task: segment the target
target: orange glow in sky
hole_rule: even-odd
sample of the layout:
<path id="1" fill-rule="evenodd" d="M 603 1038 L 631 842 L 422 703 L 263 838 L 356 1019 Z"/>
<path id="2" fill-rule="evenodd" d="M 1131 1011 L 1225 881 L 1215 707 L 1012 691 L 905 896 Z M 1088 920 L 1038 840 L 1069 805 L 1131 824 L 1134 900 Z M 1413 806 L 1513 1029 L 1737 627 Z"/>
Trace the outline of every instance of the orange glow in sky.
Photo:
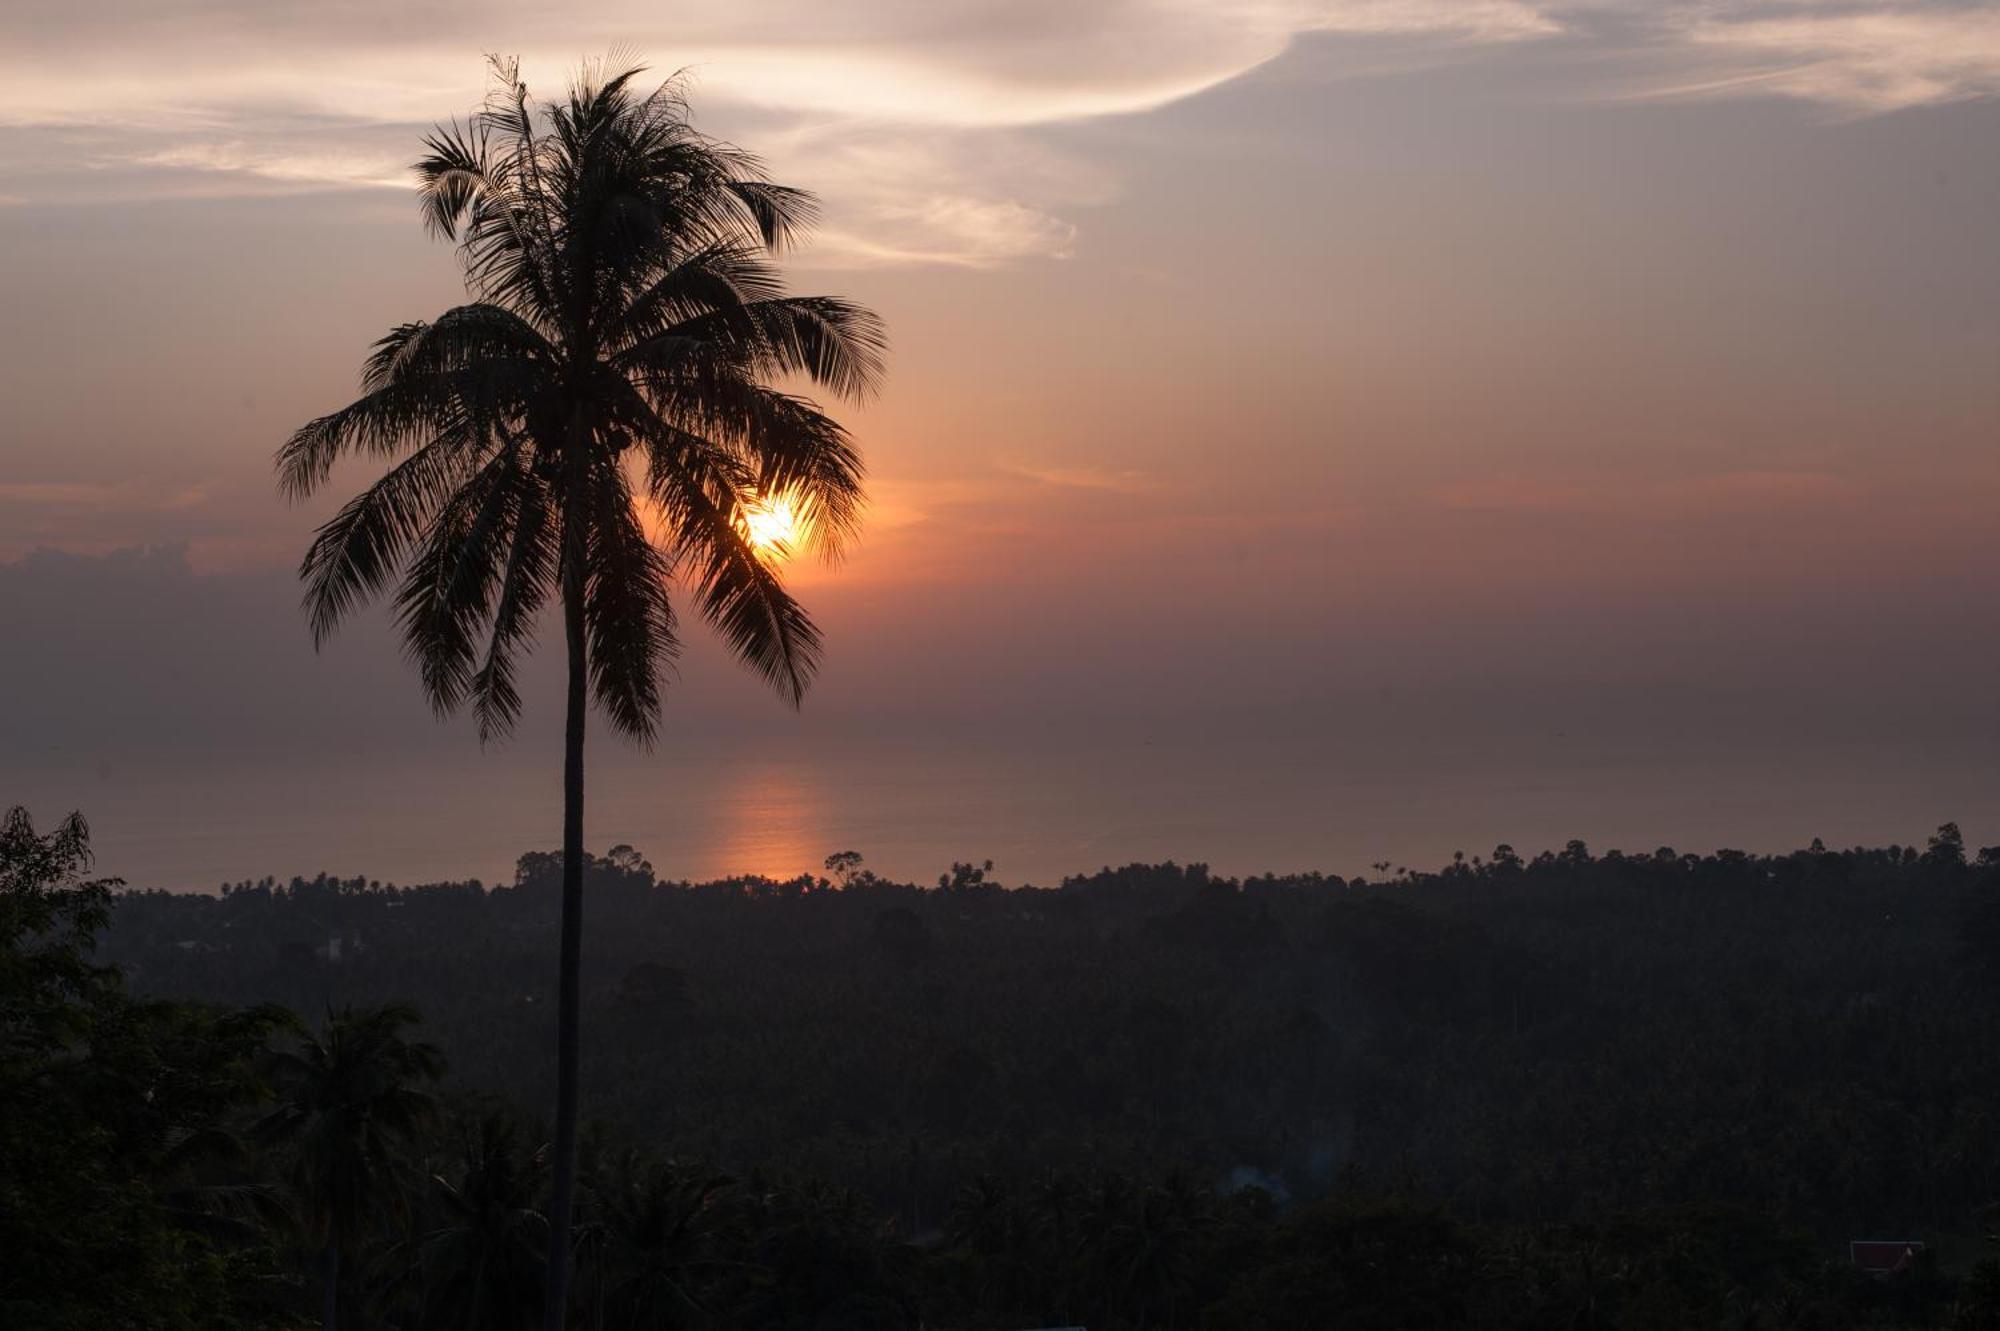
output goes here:
<path id="1" fill-rule="evenodd" d="M 245 783 L 210 743 L 223 730 L 288 771 L 336 749 L 433 809 L 424 761 L 468 746 L 466 723 L 434 728 L 393 647 L 393 609 L 318 654 L 295 611 L 304 543 L 379 466 L 364 458 L 302 507 L 275 492 L 270 454 L 301 423 L 353 399 L 355 366 L 385 330 L 465 301 L 460 264 L 421 224 L 408 167 L 431 128 L 480 104 L 488 50 L 521 55 L 534 95 L 559 98 L 581 53 L 629 50 L 660 75 L 687 68 L 696 127 L 762 155 L 777 182 L 819 191 L 822 223 L 779 259 L 790 292 L 850 299 L 884 317 L 891 349 L 879 396 L 822 402 L 867 462 L 866 512 L 840 543 L 796 491 L 744 497 L 733 528 L 811 613 L 826 649 L 803 719 L 779 707 L 701 623 L 699 586 L 675 586 L 686 648 L 670 725 L 686 751 L 828 762 L 827 820 L 765 844 L 716 820 L 639 811 L 590 835 L 679 845 L 684 866 L 801 870 L 850 843 L 887 871 L 920 874 L 1002 846 L 986 788 L 897 774 L 941 801 L 918 818 L 899 795 L 864 808 L 845 780 L 862 737 L 886 772 L 944 772 L 1004 742 L 1035 790 L 1058 762 L 1037 745 L 1120 755 L 1179 740 L 1192 770 L 1264 771 L 1243 735 L 1297 741 L 1294 781 L 1380 749 L 1408 769 L 1406 840 L 1390 840 L 1344 786 L 1294 854 L 1265 835 L 1275 818 L 1155 771 L 1144 801 L 1117 803 L 1096 768 L 1015 829 L 1006 872 L 1063 875 L 1116 855 L 1240 855 L 1229 871 L 1426 862 L 1484 839 L 1761 845 L 1906 838 L 1953 816 L 1973 838 L 1996 785 L 2000 469 L 1999 12 L 1958 0 L 1480 0 L 1157 0 L 1061 5 L 595 3 L 576 12 L 491 0 L 469 39 L 460 4 L 253 5 L 52 4 L 0 4 L 0 594 L 0 698 L 0 771 L 13 801 L 154 822 L 184 757 Z M 218 813 L 212 861 L 183 860 L 166 834 L 124 863 L 175 886 L 307 867 Z M 434 849 L 371 872 L 499 872 L 549 834 L 530 786 L 518 844 L 490 834 L 473 797 Z M 543 626 L 520 745 L 483 759 L 540 782 L 563 665 Z M 1503 804 L 1500 776 L 1456 777 L 1471 746 L 1543 779 L 1570 752 L 1589 799 Z M 649 538 L 672 539 L 633 456 L 631 488 Z M 1615 751 L 1646 779 L 1619 786 L 1594 767 Z M 1743 781 L 1752 749 L 1798 780 Z M 1457 815 L 1432 800 L 1447 777 L 1470 791 Z M 1742 798 L 1669 801 L 1712 780 Z M 1841 743 L 1842 768 L 1796 743 Z M 357 831 L 329 817 L 329 856 Z"/>
<path id="2" fill-rule="evenodd" d="M 768 559 L 785 559 L 796 546 L 803 525 L 793 499 L 780 494 L 763 496 L 745 509 L 743 517 L 749 540 L 758 553 Z"/>

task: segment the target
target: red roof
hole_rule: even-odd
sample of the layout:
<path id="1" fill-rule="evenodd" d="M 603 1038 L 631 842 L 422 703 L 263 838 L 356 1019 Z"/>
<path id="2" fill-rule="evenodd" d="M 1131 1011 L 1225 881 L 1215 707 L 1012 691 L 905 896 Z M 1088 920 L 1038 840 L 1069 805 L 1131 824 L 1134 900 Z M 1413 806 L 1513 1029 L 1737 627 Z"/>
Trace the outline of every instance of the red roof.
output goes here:
<path id="1" fill-rule="evenodd" d="M 1872 1274 L 1887 1275 L 1906 1269 L 1913 1264 L 1925 1245 L 1919 1241 L 1896 1240 L 1892 1241 L 1851 1241 L 1850 1246 L 1850 1259 L 1855 1266 Z"/>

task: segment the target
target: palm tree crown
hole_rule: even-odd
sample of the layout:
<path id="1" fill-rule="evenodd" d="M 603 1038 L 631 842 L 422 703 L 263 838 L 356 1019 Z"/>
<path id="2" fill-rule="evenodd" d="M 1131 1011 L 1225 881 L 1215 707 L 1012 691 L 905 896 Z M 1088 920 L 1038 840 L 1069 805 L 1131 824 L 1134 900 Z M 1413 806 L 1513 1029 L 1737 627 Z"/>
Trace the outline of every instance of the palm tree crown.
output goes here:
<path id="1" fill-rule="evenodd" d="M 440 1222 L 421 1236 L 417 1245 L 416 1275 L 421 1279 L 424 1325 L 467 1331 L 500 1331 L 531 1326 L 542 1305 L 548 1222 L 535 1205 L 541 1182 L 540 1159 L 521 1152 L 515 1127 L 495 1113 L 467 1123 L 455 1178 L 433 1175 L 431 1200 Z"/>
<path id="2" fill-rule="evenodd" d="M 393 468 L 322 527 L 303 562 L 307 606 L 317 639 L 402 571 L 395 606 L 431 704 L 443 713 L 470 701 L 486 736 L 507 730 L 519 712 L 514 661 L 552 592 L 578 592 L 596 704 L 622 733 L 649 739 L 657 722 L 660 672 L 678 648 L 670 587 L 680 580 L 732 649 L 796 704 L 814 673 L 821 643 L 815 626 L 750 540 L 745 517 L 762 498 L 784 495 L 819 555 L 834 556 L 854 530 L 862 500 L 860 460 L 839 423 L 773 383 L 795 375 L 843 397 L 867 392 L 881 372 L 882 331 L 872 314 L 836 298 L 787 296 L 771 260 L 814 219 L 812 196 L 765 181 L 754 157 L 691 130 L 676 81 L 639 93 L 636 69 L 578 83 L 565 102 L 535 112 L 512 64 L 496 63 L 499 90 L 467 124 L 439 128 L 418 165 L 426 224 L 458 244 L 473 301 L 383 336 L 365 364 L 362 397 L 298 430 L 278 455 L 283 488 L 301 498 L 323 485 L 340 456 L 354 452 L 396 459 Z"/>

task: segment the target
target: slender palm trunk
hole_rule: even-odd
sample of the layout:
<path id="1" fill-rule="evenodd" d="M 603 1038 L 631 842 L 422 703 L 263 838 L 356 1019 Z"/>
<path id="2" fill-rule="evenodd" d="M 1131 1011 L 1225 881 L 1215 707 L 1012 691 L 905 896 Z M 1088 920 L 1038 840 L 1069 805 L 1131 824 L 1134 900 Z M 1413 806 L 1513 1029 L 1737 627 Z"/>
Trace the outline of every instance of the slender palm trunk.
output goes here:
<path id="1" fill-rule="evenodd" d="M 553 1197 L 550 1218 L 550 1240 L 544 1331 L 562 1331 L 566 1319 L 571 1261 L 571 1232 L 575 1177 L 578 1109 L 580 939 L 582 899 L 584 774 L 583 759 L 587 701 L 587 672 L 582 555 L 573 551 L 564 562 L 563 603 L 568 651 L 567 711 L 565 740 L 563 874 L 558 1007 L 558 1088 Z"/>
<path id="2" fill-rule="evenodd" d="M 338 1243 L 330 1240 L 323 1253 L 323 1331 L 336 1331 L 338 1308 L 340 1253 Z"/>

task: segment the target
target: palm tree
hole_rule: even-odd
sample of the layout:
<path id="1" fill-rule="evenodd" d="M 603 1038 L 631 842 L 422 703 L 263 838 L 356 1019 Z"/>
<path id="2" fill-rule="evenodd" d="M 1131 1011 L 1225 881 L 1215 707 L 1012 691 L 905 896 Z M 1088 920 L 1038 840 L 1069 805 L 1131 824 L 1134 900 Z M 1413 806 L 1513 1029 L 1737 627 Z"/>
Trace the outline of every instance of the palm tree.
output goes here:
<path id="1" fill-rule="evenodd" d="M 368 1221 L 385 1205 L 401 1202 L 401 1171 L 406 1148 L 433 1110 L 433 1100 L 419 1085 L 441 1075 L 444 1060 L 434 1046 L 407 1038 L 404 1030 L 420 1021 L 416 1012 L 403 1004 L 331 1015 L 323 1034 L 303 1034 L 298 1050 L 274 1052 L 272 1080 L 278 1091 L 278 1105 L 252 1126 L 253 1137 L 287 1152 L 289 1183 L 310 1238 L 322 1252 L 323 1326 L 331 1331 L 337 1324 L 341 1258 L 368 1229 Z"/>
<path id="2" fill-rule="evenodd" d="M 619 1329 L 658 1328 L 707 1323 L 706 1292 L 729 1262 L 718 1251 L 724 1208 L 719 1204 L 732 1181 L 725 1177 L 667 1162 L 645 1161 L 628 1154 L 591 1180 L 594 1220 L 578 1247 L 595 1254 L 597 1322 Z"/>
<path id="3" fill-rule="evenodd" d="M 422 1324 L 427 1327 L 488 1331 L 531 1326 L 541 1304 L 542 1270 L 546 1248 L 546 1220 L 535 1207 L 541 1181 L 537 1160 L 522 1156 L 513 1125 L 501 1116 L 490 1114 L 465 1124 L 462 1155 L 456 1181 L 437 1174 L 432 1180 L 432 1201 L 440 1222 L 418 1238 L 417 1257 L 422 1279 Z"/>
<path id="4" fill-rule="evenodd" d="M 775 382 L 800 377 L 840 397 L 866 393 L 878 379 L 884 342 L 875 316 L 840 299 L 787 296 L 772 262 L 815 217 L 812 196 L 768 182 L 754 157 L 694 132 L 677 81 L 640 92 L 635 68 L 605 78 L 586 69 L 564 102 L 534 108 L 513 63 L 495 62 L 496 92 L 468 123 L 436 129 L 418 166 L 423 216 L 433 232 L 457 242 L 471 302 L 389 332 L 365 364 L 361 398 L 300 428 L 277 457 L 283 488 L 296 497 L 314 493 L 346 453 L 399 460 L 319 530 L 303 562 L 307 611 L 317 640 L 401 572 L 397 616 L 431 704 L 442 715 L 470 703 L 485 737 L 509 730 L 520 708 L 514 668 L 546 603 L 559 600 L 567 650 L 563 870 L 557 1037 L 558 1095 L 546 1327 L 558 1331 L 566 1308 L 578 1114 L 578 1003 L 586 708 L 592 696 L 614 730 L 648 743 L 657 727 L 661 672 L 677 651 L 674 585 L 680 584 L 734 652 L 796 706 L 815 672 L 821 637 L 751 533 L 750 518 L 781 504 L 797 517 L 804 545 L 833 558 L 856 527 L 862 501 L 860 461 L 840 424 Z"/>
<path id="5" fill-rule="evenodd" d="M 998 1179 L 983 1174 L 961 1188 L 946 1224 L 946 1234 L 953 1244 L 972 1255 L 979 1306 L 1004 1310 L 1010 1314 L 1024 1313 L 1035 1298 L 1036 1287 L 1055 1278 L 1052 1271 L 1036 1269 L 1032 1216 L 1016 1194 Z"/>

